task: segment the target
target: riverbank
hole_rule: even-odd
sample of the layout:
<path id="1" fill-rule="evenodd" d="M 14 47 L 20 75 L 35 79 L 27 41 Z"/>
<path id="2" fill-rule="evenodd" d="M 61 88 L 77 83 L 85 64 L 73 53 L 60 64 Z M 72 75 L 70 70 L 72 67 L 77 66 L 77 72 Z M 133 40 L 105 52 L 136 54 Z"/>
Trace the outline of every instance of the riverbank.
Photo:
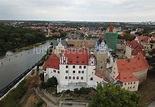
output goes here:
<path id="1" fill-rule="evenodd" d="M 15 50 L 15 52 L 20 52 L 26 50 L 33 49 L 31 48 L 37 47 L 41 45 L 43 45 L 43 43 L 38 43 L 28 46 L 20 48 Z"/>
<path id="2" fill-rule="evenodd" d="M 47 42 L 42 42 L 44 43 L 38 43 L 24 47 L 16 49 L 14 53 L 12 54 L 14 54 L 24 51 L 32 49 L 35 47 L 38 47 L 44 44 L 45 43 Z M 1 59 L 5 58 L 6 54 L 5 56 L 6 53 L 2 55 L 0 55 L 0 59 Z"/>

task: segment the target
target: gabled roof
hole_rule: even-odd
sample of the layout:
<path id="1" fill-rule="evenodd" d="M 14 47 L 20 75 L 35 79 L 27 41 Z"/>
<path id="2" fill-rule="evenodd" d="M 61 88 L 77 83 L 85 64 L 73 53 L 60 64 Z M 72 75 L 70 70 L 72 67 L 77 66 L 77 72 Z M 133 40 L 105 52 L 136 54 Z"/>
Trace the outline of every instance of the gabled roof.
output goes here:
<path id="1" fill-rule="evenodd" d="M 119 74 L 121 72 L 128 72 L 128 71 L 132 72 L 136 72 L 150 68 L 149 67 L 149 66 L 146 60 L 142 54 L 143 53 L 138 53 L 136 56 L 130 59 L 122 59 L 116 60 L 116 62 Z"/>
<path id="2" fill-rule="evenodd" d="M 138 81 L 138 79 L 129 71 L 125 71 L 127 72 L 120 72 L 118 76 L 115 78 L 121 81 L 122 82 L 129 82 Z"/>
<path id="3" fill-rule="evenodd" d="M 72 64 L 83 65 L 88 65 L 88 61 L 89 57 L 88 52 L 87 50 L 63 50 L 62 52 L 65 56 L 66 57 L 68 58 L 68 64 Z"/>
<path id="4" fill-rule="evenodd" d="M 127 82 L 138 81 L 138 80 L 133 74 L 133 72 L 137 72 L 148 69 L 149 67 L 149 66 L 146 60 L 142 54 L 143 53 L 138 53 L 134 58 L 128 59 L 122 59 L 116 60 L 117 67 L 119 75 L 115 78 L 123 82 Z"/>
<path id="5" fill-rule="evenodd" d="M 142 50 L 143 48 L 144 47 L 135 40 L 131 41 L 132 42 L 128 41 L 127 40 L 126 45 L 132 48 L 133 49 L 138 48 L 136 47 L 140 47 Z"/>
<path id="6" fill-rule="evenodd" d="M 138 40 L 139 42 L 143 42 L 148 43 L 148 37 L 146 36 L 138 36 Z"/>
<path id="7" fill-rule="evenodd" d="M 103 76 L 97 73 L 95 73 L 96 76 L 106 81 L 108 80 Z"/>
<path id="8" fill-rule="evenodd" d="M 43 67 L 45 69 L 46 68 L 50 68 L 59 69 L 59 66 L 60 62 L 58 57 L 54 54 L 53 53 L 50 57 L 45 63 Z"/>
<path id="9" fill-rule="evenodd" d="M 131 41 L 132 42 L 128 41 L 127 40 L 126 45 L 132 48 L 132 53 L 130 54 L 135 55 L 136 55 L 141 52 L 143 55 L 144 57 L 145 55 L 145 54 L 143 50 L 144 49 L 143 46 L 144 45 L 142 45 L 135 40 Z"/>

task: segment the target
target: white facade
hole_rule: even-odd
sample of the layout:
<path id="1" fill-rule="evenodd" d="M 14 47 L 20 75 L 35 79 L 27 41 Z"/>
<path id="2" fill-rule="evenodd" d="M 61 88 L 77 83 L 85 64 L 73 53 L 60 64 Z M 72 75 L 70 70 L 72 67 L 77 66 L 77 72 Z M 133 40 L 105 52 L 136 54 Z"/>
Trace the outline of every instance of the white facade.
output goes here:
<path id="1" fill-rule="evenodd" d="M 132 48 L 127 45 L 125 47 L 125 55 L 127 58 L 131 58 L 132 56 Z"/>
<path id="2" fill-rule="evenodd" d="M 120 83 L 121 87 L 122 88 L 123 88 L 127 90 L 133 91 L 137 91 L 138 89 L 139 81 L 135 81 L 123 82 L 121 81 L 121 85 Z M 108 74 L 110 75 L 110 81 L 114 83 L 117 81 L 119 81 L 121 80 L 117 79 L 118 74 L 119 76 L 118 68 L 115 60 L 115 63 L 112 68 L 112 72 Z M 124 66 L 125 66 L 125 65 L 124 64 Z"/>
<path id="3" fill-rule="evenodd" d="M 130 82 L 123 82 L 122 84 L 122 88 L 127 89 L 125 90 L 136 91 L 138 90 L 139 81 L 134 81 Z"/>
<path id="4" fill-rule="evenodd" d="M 75 88 L 88 87 L 92 87 L 96 88 L 97 84 L 99 83 L 103 84 L 107 82 L 102 78 L 95 75 L 95 70 L 96 66 L 95 57 L 90 57 L 89 59 L 89 63 L 87 65 L 73 64 L 68 64 L 68 60 L 63 54 L 60 58 L 60 60 L 59 69 L 47 68 L 46 69 L 45 74 L 44 72 L 45 81 L 49 78 L 53 77 L 53 76 L 57 78 L 58 84 L 57 88 L 57 92 L 61 92 L 65 90 L 72 90 L 72 92 Z"/>

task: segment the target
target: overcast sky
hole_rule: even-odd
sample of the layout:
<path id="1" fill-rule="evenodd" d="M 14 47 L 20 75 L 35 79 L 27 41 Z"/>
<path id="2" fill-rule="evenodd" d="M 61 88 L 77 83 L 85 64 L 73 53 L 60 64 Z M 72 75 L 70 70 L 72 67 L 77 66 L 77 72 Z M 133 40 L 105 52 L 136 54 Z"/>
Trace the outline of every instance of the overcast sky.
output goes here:
<path id="1" fill-rule="evenodd" d="M 0 20 L 48 20 L 52 21 L 50 20 L 80 21 L 155 21 L 155 0 L 0 0 Z"/>

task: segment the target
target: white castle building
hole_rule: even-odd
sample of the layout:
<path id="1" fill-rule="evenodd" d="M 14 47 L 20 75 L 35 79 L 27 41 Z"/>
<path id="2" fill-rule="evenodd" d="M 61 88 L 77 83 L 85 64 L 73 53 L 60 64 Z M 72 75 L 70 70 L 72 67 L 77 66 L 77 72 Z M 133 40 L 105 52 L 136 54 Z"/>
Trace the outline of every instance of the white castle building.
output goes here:
<path id="1" fill-rule="evenodd" d="M 96 88 L 97 84 L 100 83 L 103 85 L 106 83 L 105 78 L 100 75 L 96 73 L 96 59 L 94 55 L 89 53 L 87 50 L 63 50 L 59 53 L 61 54 L 58 56 L 53 53 L 47 61 L 45 62 L 44 67 L 44 75 L 45 79 L 47 79 L 53 77 L 53 76 L 57 78 L 58 84 L 57 88 L 57 92 L 61 92 L 65 90 L 73 90 L 76 88 L 87 87 L 91 87 Z"/>

